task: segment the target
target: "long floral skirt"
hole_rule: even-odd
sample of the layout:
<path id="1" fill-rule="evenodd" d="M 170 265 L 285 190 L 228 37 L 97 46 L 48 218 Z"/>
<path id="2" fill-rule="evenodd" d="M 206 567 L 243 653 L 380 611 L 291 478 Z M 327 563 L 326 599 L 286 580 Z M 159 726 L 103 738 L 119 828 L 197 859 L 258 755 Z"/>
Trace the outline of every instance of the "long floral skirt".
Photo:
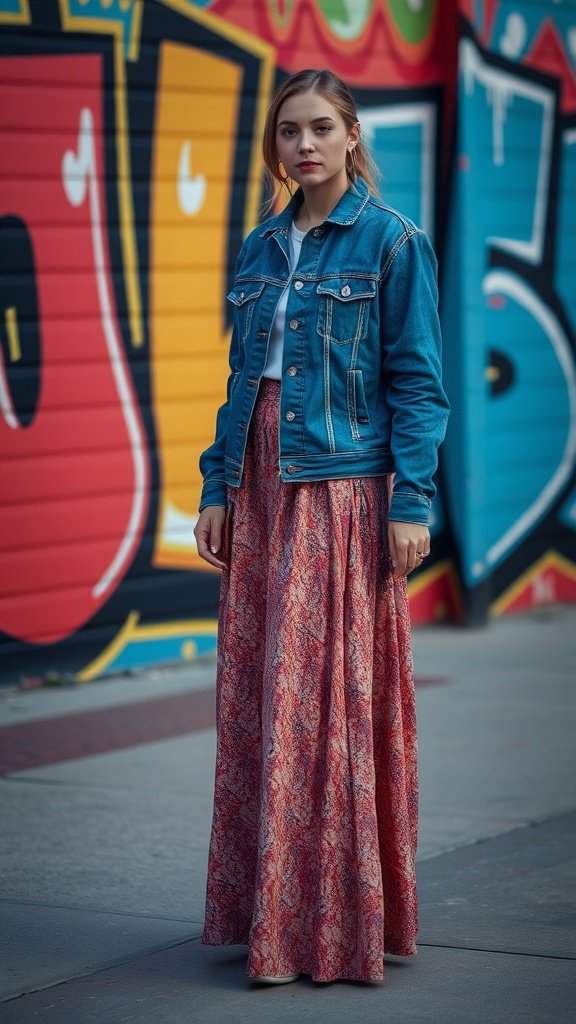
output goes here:
<path id="1" fill-rule="evenodd" d="M 320 983 L 342 979 L 372 982 L 382 981 L 384 952 L 405 956 L 415 955 L 418 926 L 415 866 L 418 820 L 418 787 L 415 700 L 406 581 L 392 579 L 386 539 L 389 478 L 375 477 L 288 484 L 279 478 L 278 451 L 279 382 L 263 378 L 249 432 L 243 481 L 240 489 L 229 488 L 224 547 L 229 566 L 221 577 L 217 677 L 217 752 L 214 812 L 209 857 L 205 926 L 202 941 L 207 944 L 248 944 L 248 977 L 304 972 Z"/>

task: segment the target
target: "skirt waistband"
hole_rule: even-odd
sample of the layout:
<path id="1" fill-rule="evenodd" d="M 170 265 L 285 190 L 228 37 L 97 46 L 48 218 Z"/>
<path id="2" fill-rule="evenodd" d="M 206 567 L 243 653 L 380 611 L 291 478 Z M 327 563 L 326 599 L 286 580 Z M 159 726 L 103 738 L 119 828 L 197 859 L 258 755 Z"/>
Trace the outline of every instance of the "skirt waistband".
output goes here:
<path id="1" fill-rule="evenodd" d="M 258 396 L 259 400 L 271 401 L 279 399 L 281 387 L 281 382 L 279 379 L 262 377 L 260 381 Z"/>

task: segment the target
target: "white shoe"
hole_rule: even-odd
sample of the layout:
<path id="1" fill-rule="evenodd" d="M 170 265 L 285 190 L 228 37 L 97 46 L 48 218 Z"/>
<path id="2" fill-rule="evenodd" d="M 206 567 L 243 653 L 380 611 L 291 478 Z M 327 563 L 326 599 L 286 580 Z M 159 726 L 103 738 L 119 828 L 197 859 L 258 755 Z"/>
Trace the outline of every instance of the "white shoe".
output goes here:
<path id="1" fill-rule="evenodd" d="M 283 976 L 257 976 L 250 978 L 250 981 L 257 983 L 272 984 L 286 984 L 295 981 L 300 977 L 300 973 L 294 973 Z"/>

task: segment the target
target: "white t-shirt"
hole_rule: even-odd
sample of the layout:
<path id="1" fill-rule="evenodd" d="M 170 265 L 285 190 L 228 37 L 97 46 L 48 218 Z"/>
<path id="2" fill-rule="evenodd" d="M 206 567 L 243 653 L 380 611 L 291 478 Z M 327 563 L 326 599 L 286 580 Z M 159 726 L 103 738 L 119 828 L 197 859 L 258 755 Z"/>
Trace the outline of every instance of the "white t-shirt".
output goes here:
<path id="1" fill-rule="evenodd" d="M 282 294 L 278 304 L 275 316 L 271 329 L 267 359 L 263 374 L 266 378 L 281 379 L 282 369 L 283 346 L 286 311 L 289 287 L 291 282 L 291 277 Z M 289 236 L 290 274 L 294 272 L 299 259 L 302 242 L 306 233 L 295 227 L 292 221 Z"/>

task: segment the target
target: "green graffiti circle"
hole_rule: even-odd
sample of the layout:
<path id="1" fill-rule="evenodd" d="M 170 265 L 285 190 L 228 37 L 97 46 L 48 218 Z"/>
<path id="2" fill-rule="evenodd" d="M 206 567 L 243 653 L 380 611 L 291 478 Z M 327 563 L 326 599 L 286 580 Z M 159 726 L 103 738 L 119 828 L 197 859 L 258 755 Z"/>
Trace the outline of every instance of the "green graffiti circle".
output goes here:
<path id="1" fill-rule="evenodd" d="M 389 11 L 399 32 L 407 42 L 415 45 L 421 43 L 429 33 L 437 5 L 437 0 L 388 0 Z"/>
<path id="2" fill-rule="evenodd" d="M 333 34 L 344 41 L 352 41 L 361 35 L 371 15 L 375 0 L 317 0 L 317 5 L 324 19 L 328 24 Z"/>

